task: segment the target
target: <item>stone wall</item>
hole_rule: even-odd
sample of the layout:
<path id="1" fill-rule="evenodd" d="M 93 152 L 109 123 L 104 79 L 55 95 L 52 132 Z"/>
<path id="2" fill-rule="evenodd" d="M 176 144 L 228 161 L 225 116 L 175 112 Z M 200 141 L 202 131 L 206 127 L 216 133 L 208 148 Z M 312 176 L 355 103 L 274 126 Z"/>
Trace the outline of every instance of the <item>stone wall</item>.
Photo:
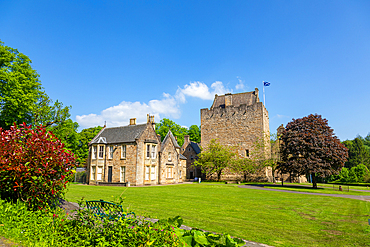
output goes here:
<path id="1" fill-rule="evenodd" d="M 206 148 L 209 143 L 212 139 L 217 139 L 217 141 L 224 145 L 237 147 L 239 157 L 246 157 L 254 152 L 253 145 L 259 141 L 264 140 L 265 144 L 265 154 L 266 158 L 270 157 L 271 150 L 270 145 L 269 121 L 268 112 L 261 101 L 259 103 L 258 88 L 254 92 L 250 92 L 232 95 L 228 93 L 226 101 L 229 105 L 225 105 L 225 96 L 216 96 L 211 109 L 206 108 L 201 110 L 201 139 L 202 147 Z M 241 178 L 239 174 L 233 174 L 226 171 L 222 179 L 232 180 Z M 264 170 L 262 174 L 258 174 L 257 177 L 263 177 L 270 181 L 272 174 L 270 170 Z"/>

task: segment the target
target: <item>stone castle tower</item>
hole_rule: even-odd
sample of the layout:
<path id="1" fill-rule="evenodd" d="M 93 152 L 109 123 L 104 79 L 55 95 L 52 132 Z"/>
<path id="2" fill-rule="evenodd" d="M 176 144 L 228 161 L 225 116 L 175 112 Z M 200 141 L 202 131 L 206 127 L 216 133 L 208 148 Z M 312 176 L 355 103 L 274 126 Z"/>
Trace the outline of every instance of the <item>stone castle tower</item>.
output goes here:
<path id="1" fill-rule="evenodd" d="M 255 88 L 255 91 L 235 94 L 216 95 L 213 103 L 210 109 L 206 108 L 201 110 L 201 146 L 205 148 L 212 139 L 217 139 L 222 145 L 236 146 L 240 157 L 249 157 L 253 152 L 253 145 L 260 140 L 265 140 L 265 151 L 266 157 L 270 157 L 271 149 L 269 138 L 270 134 L 269 129 L 269 119 L 268 112 L 262 102 L 259 101 L 258 88 Z M 266 173 L 266 179 L 272 176 L 267 168 Z"/>

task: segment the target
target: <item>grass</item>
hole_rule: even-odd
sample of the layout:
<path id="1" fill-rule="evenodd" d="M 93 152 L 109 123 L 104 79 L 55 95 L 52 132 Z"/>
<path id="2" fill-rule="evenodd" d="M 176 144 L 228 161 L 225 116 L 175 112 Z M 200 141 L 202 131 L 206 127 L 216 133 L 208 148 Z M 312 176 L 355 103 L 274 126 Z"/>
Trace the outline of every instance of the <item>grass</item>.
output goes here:
<path id="1" fill-rule="evenodd" d="M 101 199 L 106 200 L 111 200 L 123 193 L 125 205 L 137 213 L 155 218 L 166 218 L 180 215 L 184 220 L 185 225 L 220 233 L 226 232 L 234 236 L 257 242 L 275 246 L 369 246 L 370 227 L 367 222 L 369 217 L 370 206 L 369 202 L 343 198 L 306 195 L 238 188 L 236 184 L 191 184 L 164 186 L 140 187 L 113 187 L 77 185 L 69 185 L 69 191 L 66 195 L 67 200 L 76 202 L 83 197 L 87 200 Z"/>

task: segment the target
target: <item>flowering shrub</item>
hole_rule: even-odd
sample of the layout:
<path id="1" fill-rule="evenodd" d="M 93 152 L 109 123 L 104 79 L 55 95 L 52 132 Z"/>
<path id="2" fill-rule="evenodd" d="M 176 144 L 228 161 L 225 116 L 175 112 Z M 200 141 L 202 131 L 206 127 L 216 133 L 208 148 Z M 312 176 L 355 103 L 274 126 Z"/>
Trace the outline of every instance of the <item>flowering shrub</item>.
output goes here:
<path id="1" fill-rule="evenodd" d="M 64 196 L 64 191 L 67 182 L 66 178 L 72 174 L 75 159 L 73 155 L 64 148 L 64 144 L 59 141 L 52 133 L 48 132 L 41 126 L 33 129 L 25 124 L 18 126 L 12 126 L 9 131 L 0 129 L 1 133 L 0 138 L 0 194 L 2 198 L 9 199 L 15 201 L 19 199 L 25 202 L 31 210 L 42 209 L 49 205 L 58 203 L 58 199 Z"/>

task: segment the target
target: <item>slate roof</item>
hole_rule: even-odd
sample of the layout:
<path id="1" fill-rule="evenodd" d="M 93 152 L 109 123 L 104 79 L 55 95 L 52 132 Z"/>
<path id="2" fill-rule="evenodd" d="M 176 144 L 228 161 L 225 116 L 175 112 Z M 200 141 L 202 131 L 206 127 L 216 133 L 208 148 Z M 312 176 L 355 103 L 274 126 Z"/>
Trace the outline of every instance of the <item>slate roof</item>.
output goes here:
<path id="1" fill-rule="evenodd" d="M 202 151 L 201 150 L 199 144 L 194 142 L 190 142 L 191 147 L 193 148 L 197 155 L 198 154 Z"/>
<path id="2" fill-rule="evenodd" d="M 172 142 L 173 142 L 175 147 L 177 148 L 181 148 L 180 147 L 177 142 L 175 137 L 173 135 L 171 131 L 169 130 L 167 134 L 162 143 L 164 143 L 162 144 L 166 143 L 167 139 L 170 138 L 171 138 Z M 164 148 L 164 145 L 162 145 L 161 150 L 161 152 Z"/>
<path id="3" fill-rule="evenodd" d="M 184 159 L 182 160 L 187 159 L 185 156 L 180 153 L 179 155 L 180 159 Z"/>
<path id="4" fill-rule="evenodd" d="M 142 133 L 147 127 L 147 124 L 142 124 L 138 125 L 131 125 L 119 127 L 108 128 L 104 128 L 90 143 L 91 144 L 102 143 L 108 144 L 119 143 L 134 142 Z"/>

